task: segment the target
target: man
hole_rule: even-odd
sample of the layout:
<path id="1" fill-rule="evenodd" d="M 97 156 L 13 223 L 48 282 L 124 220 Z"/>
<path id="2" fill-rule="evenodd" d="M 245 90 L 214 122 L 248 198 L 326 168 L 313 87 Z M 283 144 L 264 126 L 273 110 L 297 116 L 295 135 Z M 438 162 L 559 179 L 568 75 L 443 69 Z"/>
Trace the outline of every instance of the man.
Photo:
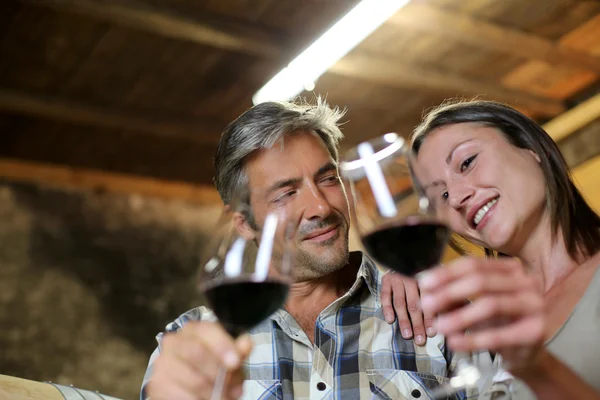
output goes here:
<path id="1" fill-rule="evenodd" d="M 213 316 L 204 308 L 192 309 L 167 327 L 167 333 L 158 336 L 159 347 L 152 355 L 142 390 L 141 399 L 209 399 L 219 367 L 227 367 L 229 374 L 223 397 L 256 399 L 279 398 L 317 399 L 414 398 L 428 399 L 430 390 L 449 377 L 450 359 L 441 337 L 431 338 L 425 346 L 416 346 L 412 340 L 403 338 L 399 324 L 386 322 L 381 305 L 381 274 L 370 259 L 362 253 L 349 253 L 348 240 L 350 221 L 348 199 L 338 172 L 338 143 L 343 136 L 337 125 L 342 113 L 320 102 L 313 106 L 302 104 L 268 102 L 251 108 L 227 127 L 220 141 L 215 159 L 217 188 L 225 204 L 231 204 L 233 193 L 249 192 L 250 215 L 238 215 L 245 227 L 259 232 L 267 212 L 279 207 L 298 217 L 299 222 L 295 276 L 285 308 L 279 310 L 245 336 L 232 340 L 219 325 L 209 321 Z"/>

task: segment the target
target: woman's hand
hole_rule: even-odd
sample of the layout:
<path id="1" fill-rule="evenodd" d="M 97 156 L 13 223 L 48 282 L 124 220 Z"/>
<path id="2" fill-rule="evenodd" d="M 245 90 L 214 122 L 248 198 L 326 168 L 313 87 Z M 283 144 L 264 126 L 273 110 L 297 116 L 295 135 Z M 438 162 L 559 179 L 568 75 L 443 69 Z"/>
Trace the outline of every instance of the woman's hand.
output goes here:
<path id="1" fill-rule="evenodd" d="M 433 320 L 432 315 L 421 310 L 419 289 L 416 280 L 402 275 L 391 270 L 384 275 L 382 282 L 381 300 L 385 319 L 390 324 L 394 322 L 397 316 L 402 337 L 406 339 L 414 338 L 415 344 L 423 346 L 426 342 L 426 336 L 434 337 L 437 333 L 433 327 Z"/>
<path id="2" fill-rule="evenodd" d="M 421 302 L 424 312 L 430 315 L 439 315 L 436 322 L 436 330 L 445 335 L 448 346 L 455 351 L 470 352 L 485 350 L 500 353 L 506 368 L 514 372 L 522 368 L 528 368 L 536 363 L 543 347 L 545 331 L 544 300 L 541 291 L 533 278 L 527 275 L 519 260 L 510 258 L 489 259 L 465 258 L 456 260 L 446 266 L 438 267 L 419 275 L 419 285 L 421 292 Z M 465 299 L 470 299 L 465 305 Z"/>

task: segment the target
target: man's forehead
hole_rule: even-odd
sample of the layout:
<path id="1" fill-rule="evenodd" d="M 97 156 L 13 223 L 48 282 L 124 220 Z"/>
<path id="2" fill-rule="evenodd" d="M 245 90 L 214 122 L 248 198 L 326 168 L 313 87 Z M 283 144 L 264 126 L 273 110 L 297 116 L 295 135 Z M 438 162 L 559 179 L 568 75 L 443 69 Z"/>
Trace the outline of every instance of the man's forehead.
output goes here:
<path id="1" fill-rule="evenodd" d="M 258 157 L 254 159 L 246 165 L 247 171 L 248 182 L 251 188 L 267 187 L 277 182 L 299 180 L 307 176 L 315 176 L 322 172 L 337 168 L 337 164 L 327 151 L 319 155 L 313 152 L 312 154 L 300 154 L 293 157 Z"/>

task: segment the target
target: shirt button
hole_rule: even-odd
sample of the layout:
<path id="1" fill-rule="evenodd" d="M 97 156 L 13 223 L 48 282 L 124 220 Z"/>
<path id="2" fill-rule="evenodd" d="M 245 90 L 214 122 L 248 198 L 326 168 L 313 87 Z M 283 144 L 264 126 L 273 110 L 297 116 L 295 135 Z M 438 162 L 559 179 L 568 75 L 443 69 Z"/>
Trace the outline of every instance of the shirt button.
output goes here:
<path id="1" fill-rule="evenodd" d="M 323 382 L 319 382 L 317 385 L 317 389 L 320 391 L 324 391 L 326 388 L 326 384 Z"/>
<path id="2" fill-rule="evenodd" d="M 417 389 L 413 389 L 415 390 L 412 390 L 411 394 L 413 398 L 420 398 L 421 396 L 421 392 Z"/>

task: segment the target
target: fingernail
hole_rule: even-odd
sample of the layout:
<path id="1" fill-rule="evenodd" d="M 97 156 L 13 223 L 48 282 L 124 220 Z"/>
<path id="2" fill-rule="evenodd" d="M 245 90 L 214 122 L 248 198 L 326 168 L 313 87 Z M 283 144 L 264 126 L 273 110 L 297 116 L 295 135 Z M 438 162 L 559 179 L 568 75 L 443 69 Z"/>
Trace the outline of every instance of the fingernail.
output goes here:
<path id="1" fill-rule="evenodd" d="M 426 330 L 428 336 L 432 337 L 436 335 L 436 332 L 434 328 L 432 327 L 428 327 Z"/>
<path id="2" fill-rule="evenodd" d="M 411 338 L 412 334 L 411 330 L 407 328 L 402 331 L 402 336 L 406 339 L 407 339 Z"/>
<path id="3" fill-rule="evenodd" d="M 417 335 L 415 341 L 418 345 L 423 345 L 425 342 L 424 337 L 421 335 Z"/>
<path id="4" fill-rule="evenodd" d="M 417 274 L 416 277 L 418 284 L 422 289 L 426 289 L 429 287 L 433 286 L 435 282 L 435 280 L 432 274 L 428 271 L 424 271 Z"/>
<path id="5" fill-rule="evenodd" d="M 386 312 L 385 317 L 386 322 L 391 323 L 394 321 L 394 320 L 391 314 Z"/>
<path id="6" fill-rule="evenodd" d="M 227 367 L 233 367 L 237 366 L 239 362 L 239 358 L 237 354 L 234 352 L 227 352 L 224 356 L 224 362 Z"/>

